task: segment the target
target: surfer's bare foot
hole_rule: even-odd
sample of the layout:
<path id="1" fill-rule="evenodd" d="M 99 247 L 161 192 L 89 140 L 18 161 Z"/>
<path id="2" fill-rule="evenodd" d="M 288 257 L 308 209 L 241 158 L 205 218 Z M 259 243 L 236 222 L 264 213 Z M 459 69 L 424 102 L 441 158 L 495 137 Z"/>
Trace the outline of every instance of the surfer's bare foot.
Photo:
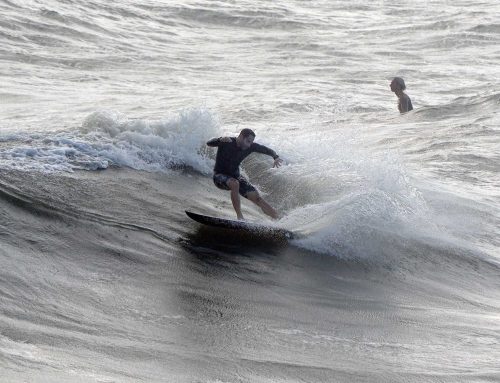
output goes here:
<path id="1" fill-rule="evenodd" d="M 245 218 L 241 215 L 240 215 L 236 218 L 240 221 L 245 221 Z"/>

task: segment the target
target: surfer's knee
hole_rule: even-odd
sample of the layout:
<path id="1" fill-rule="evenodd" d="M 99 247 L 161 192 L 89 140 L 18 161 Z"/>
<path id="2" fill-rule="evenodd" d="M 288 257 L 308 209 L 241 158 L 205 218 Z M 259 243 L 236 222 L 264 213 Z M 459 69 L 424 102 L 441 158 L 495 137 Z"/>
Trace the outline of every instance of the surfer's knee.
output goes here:
<path id="1" fill-rule="evenodd" d="M 235 179 L 229 179 L 227 182 L 228 187 L 232 190 L 236 189 L 237 191 L 239 188 L 239 181 Z"/>

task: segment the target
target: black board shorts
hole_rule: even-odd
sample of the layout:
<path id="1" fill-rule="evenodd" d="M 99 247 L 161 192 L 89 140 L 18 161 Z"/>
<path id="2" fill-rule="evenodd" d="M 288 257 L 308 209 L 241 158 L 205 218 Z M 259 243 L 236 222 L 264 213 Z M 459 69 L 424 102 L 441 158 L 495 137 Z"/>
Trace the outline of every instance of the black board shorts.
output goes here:
<path id="1" fill-rule="evenodd" d="M 226 190 L 230 190 L 226 182 L 232 178 L 235 179 L 239 182 L 239 194 L 247 199 L 247 195 L 249 192 L 256 191 L 255 187 L 246 180 L 242 175 L 237 178 L 233 177 L 218 173 L 219 174 L 214 174 L 213 179 L 215 185 L 220 189 Z"/>

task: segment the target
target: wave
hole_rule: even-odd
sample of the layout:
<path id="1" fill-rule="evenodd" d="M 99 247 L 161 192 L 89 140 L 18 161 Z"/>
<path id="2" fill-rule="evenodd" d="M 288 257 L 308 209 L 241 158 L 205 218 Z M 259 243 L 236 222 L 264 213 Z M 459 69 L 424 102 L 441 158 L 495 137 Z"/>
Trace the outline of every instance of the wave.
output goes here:
<path id="1" fill-rule="evenodd" d="M 298 230 L 303 236 L 293 243 L 299 247 L 319 253 L 347 259 L 358 259 L 377 263 L 392 264 L 396 263 L 411 264 L 415 255 L 410 249 L 434 249 L 444 257 L 454 253 L 463 254 L 466 259 L 489 259 L 495 252 L 495 222 L 494 213 L 486 214 L 492 208 L 488 201 L 481 202 L 478 198 L 458 198 L 455 194 L 445 192 L 444 185 L 434 182 L 428 184 L 407 167 L 405 157 L 398 151 L 373 145 L 365 130 L 353 128 L 339 131 L 330 126 L 328 133 L 321 131 L 302 135 L 298 132 L 291 137 L 275 137 L 271 144 L 279 146 L 288 163 L 282 168 L 272 170 L 258 158 L 250 161 L 245 168 L 252 180 L 256 182 L 284 215 L 281 224 L 291 230 Z M 471 206 L 467 211 L 462 208 L 466 203 Z M 442 220 L 449 214 L 455 219 Z M 465 225 L 464 222 L 475 222 L 475 225 Z M 486 97 L 487 103 L 495 97 Z"/>
<path id="2" fill-rule="evenodd" d="M 221 7 L 214 8 L 206 7 L 185 7 L 171 8 L 170 11 L 177 18 L 190 22 L 194 22 L 223 27 L 233 27 L 249 29 L 275 29 L 288 30 L 309 28 L 314 26 L 311 19 L 306 19 L 300 20 L 288 7 L 272 6 L 263 6 L 257 10 L 253 8 L 246 9 L 242 6 L 236 7 L 228 7 L 221 9 Z"/>
<path id="3" fill-rule="evenodd" d="M 367 145 L 363 131 L 353 128 L 349 130 L 332 129 L 326 134 L 321 130 L 315 133 L 296 131 L 292 134 L 284 135 L 278 131 L 268 132 L 262 139 L 258 131 L 257 141 L 275 148 L 286 161 L 286 165 L 279 169 L 272 169 L 268 157 L 255 155 L 245 162 L 244 170 L 259 189 L 284 215 L 279 224 L 302 234 L 302 238 L 293 243 L 305 249 L 342 258 L 392 262 L 401 251 L 390 246 L 395 239 L 397 244 L 413 241 L 424 247 L 431 237 L 436 244 L 449 243 L 461 248 L 460 236 L 467 235 L 467 228 L 454 228 L 450 223 L 438 224 L 436 209 L 428 204 L 433 198 L 418 186 L 418 181 L 411 176 L 398 152 L 376 149 Z M 211 185 L 208 175 L 213 167 L 213 151 L 206 149 L 205 142 L 211 137 L 220 135 L 220 124 L 215 115 L 206 109 L 187 109 L 159 120 L 136 119 L 108 110 L 97 111 L 89 115 L 77 129 L 57 133 L 15 134 L 0 136 L 0 166 L 4 169 L 15 169 L 24 171 L 53 172 L 83 170 L 91 171 L 113 167 L 124 167 L 150 172 L 170 172 L 177 169 L 192 169 L 203 177 L 203 183 Z M 498 95 L 477 98 L 476 103 L 495 103 Z M 476 209 L 469 213 L 471 217 L 485 215 Z M 466 101 L 461 99 L 457 103 L 473 103 L 471 99 Z M 483 241 L 484 237 L 477 233 L 476 237 Z"/>
<path id="4" fill-rule="evenodd" d="M 298 245 L 310 250 L 339 257 L 371 259 L 383 257 L 387 255 L 383 248 L 383 240 L 387 233 L 409 233 L 420 227 L 432 226 L 432 213 L 422 193 L 415 185 L 397 156 L 377 155 L 368 151 L 364 152 L 351 146 L 344 146 L 343 158 L 340 156 L 335 159 L 337 169 L 323 173 L 315 191 L 316 200 L 292 209 L 286 218 L 287 223 L 302 230 L 306 234 L 305 238 L 297 241 Z M 318 173 L 312 177 L 319 177 Z"/>
<path id="5" fill-rule="evenodd" d="M 500 102 L 500 93 L 495 93 L 489 94 L 481 94 L 473 96 L 468 96 L 458 97 L 448 103 L 439 105 L 430 105 L 419 108 L 413 111 L 411 115 L 413 120 L 445 120 L 454 117 L 473 116 L 479 114 L 483 116 L 488 112 L 494 113 L 498 109 L 498 105 Z"/>
<path id="6" fill-rule="evenodd" d="M 190 109 L 160 120 L 132 119 L 115 112 L 103 110 L 93 113 L 86 118 L 81 126 L 76 130 L 53 133 L 11 134 L 0 136 L 0 142 L 4 144 L 0 151 L 0 166 L 5 169 L 15 169 L 27 171 L 40 171 L 44 172 L 105 169 L 110 166 L 127 167 L 139 170 L 152 171 L 165 171 L 178 167 L 190 167 L 202 173 L 209 173 L 213 163 L 203 150 L 204 144 L 208 139 L 216 135 L 219 125 L 216 118 L 206 109 Z"/>

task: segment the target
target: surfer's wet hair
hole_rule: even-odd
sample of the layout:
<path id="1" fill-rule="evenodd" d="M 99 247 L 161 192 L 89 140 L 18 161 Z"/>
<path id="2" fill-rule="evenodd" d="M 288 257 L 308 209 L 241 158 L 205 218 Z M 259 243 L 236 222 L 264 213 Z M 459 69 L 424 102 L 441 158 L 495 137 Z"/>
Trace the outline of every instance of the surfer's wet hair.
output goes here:
<path id="1" fill-rule="evenodd" d="M 253 130 L 249 129 L 250 128 L 246 128 L 242 130 L 241 129 L 240 135 L 245 138 L 246 138 L 250 136 L 256 137 L 256 135 Z"/>

